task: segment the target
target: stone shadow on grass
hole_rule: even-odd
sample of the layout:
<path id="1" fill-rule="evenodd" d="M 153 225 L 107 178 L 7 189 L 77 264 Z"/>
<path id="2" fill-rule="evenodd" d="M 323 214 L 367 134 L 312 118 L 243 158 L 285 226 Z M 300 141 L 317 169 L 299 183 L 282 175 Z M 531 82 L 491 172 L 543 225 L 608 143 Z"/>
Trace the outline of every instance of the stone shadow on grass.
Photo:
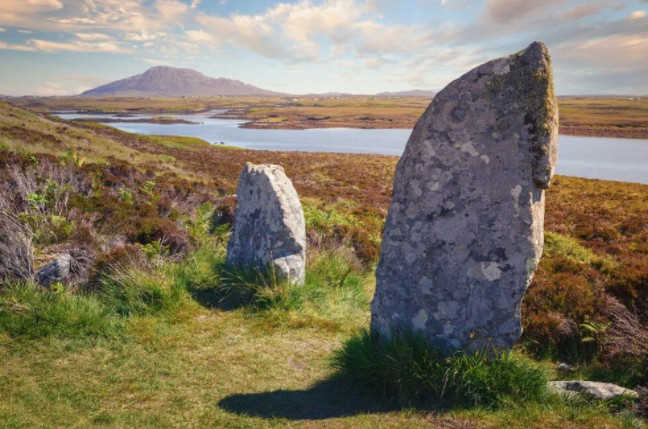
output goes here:
<path id="1" fill-rule="evenodd" d="M 387 400 L 385 396 L 378 394 L 360 386 L 354 385 L 353 381 L 339 377 L 335 377 L 320 382 L 304 390 L 278 390 L 270 392 L 242 394 L 234 394 L 222 399 L 218 404 L 221 408 L 229 412 L 255 417 L 268 418 L 283 418 L 293 420 L 317 420 L 351 416 L 359 414 L 394 411 L 400 408 L 396 405 Z"/>

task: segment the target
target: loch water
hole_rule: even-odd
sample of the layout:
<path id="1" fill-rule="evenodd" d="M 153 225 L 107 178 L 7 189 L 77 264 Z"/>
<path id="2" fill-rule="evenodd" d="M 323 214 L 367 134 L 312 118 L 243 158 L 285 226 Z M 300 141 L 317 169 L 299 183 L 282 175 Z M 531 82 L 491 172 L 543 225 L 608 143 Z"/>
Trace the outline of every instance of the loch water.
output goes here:
<path id="1" fill-rule="evenodd" d="M 282 151 L 334 152 L 369 154 L 401 155 L 411 132 L 407 129 L 374 129 L 332 128 L 297 130 L 249 129 L 239 127 L 241 120 L 221 119 L 210 118 L 217 112 L 203 112 L 203 113 L 179 115 L 173 114 L 176 118 L 194 122 L 190 124 L 162 124 L 139 122 L 111 122 L 107 124 L 123 131 L 142 134 L 178 135 L 197 137 L 214 144 L 223 144 L 252 149 Z M 648 184 L 648 140 L 599 137 L 566 136 L 561 135 L 559 139 L 559 154 L 557 173 L 562 175 Z M 124 118 L 120 116 L 66 112 L 57 114 L 63 119 L 94 118 L 117 120 L 122 118 L 128 120 L 149 119 L 154 115 L 134 114 Z"/>

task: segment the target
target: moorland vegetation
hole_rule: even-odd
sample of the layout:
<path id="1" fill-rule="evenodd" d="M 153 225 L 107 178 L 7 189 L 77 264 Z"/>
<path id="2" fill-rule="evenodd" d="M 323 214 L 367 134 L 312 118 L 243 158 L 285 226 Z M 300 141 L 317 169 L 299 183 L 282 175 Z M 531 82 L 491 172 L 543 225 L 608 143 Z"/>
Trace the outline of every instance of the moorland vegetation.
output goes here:
<path id="1" fill-rule="evenodd" d="M 133 135 L 93 123 L 71 123 L 0 101 L 0 422 L 7 427 L 63 426 L 150 427 L 178 426 L 255 427 L 284 425 L 354 427 L 646 427 L 641 419 L 648 399 L 607 401 L 554 397 L 543 388 L 547 379 L 563 377 L 610 381 L 633 389 L 648 385 L 648 186 L 558 176 L 547 194 L 545 253 L 523 303 L 524 337 L 513 352 L 494 360 L 485 354 L 439 357 L 414 338 L 377 347 L 367 329 L 382 227 L 386 215 L 397 158 L 388 156 L 251 151 L 212 145 L 195 138 Z M 224 268 L 225 246 L 234 216 L 236 183 L 241 166 L 246 162 L 282 164 L 300 195 L 305 212 L 309 251 L 306 285 L 295 287 L 258 272 L 232 272 Z M 63 252 L 74 259 L 70 281 L 43 287 L 34 283 L 34 271 Z M 569 374 L 557 374 L 556 363 L 567 362 L 575 368 Z"/>

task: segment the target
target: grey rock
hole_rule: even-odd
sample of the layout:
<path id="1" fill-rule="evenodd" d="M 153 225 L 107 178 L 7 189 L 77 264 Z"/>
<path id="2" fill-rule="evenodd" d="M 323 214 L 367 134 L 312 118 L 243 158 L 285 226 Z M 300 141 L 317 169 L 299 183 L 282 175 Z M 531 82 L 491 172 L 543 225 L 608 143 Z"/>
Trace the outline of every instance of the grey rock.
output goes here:
<path id="1" fill-rule="evenodd" d="M 570 372 L 575 370 L 574 366 L 570 365 L 566 363 L 561 363 L 557 365 L 557 370 L 563 372 Z"/>
<path id="2" fill-rule="evenodd" d="M 637 391 L 629 389 L 610 383 L 587 381 L 575 381 L 549 381 L 549 390 L 554 393 L 569 396 L 577 394 L 584 394 L 593 398 L 603 400 L 611 399 L 619 396 L 638 397 Z"/>
<path id="3" fill-rule="evenodd" d="M 53 261 L 42 267 L 36 274 L 38 283 L 43 286 L 48 286 L 53 283 L 66 281 L 70 275 L 70 269 L 72 258 L 70 254 L 63 254 Z"/>
<path id="4" fill-rule="evenodd" d="M 233 233 L 228 244 L 226 262 L 228 266 L 256 267 L 264 269 L 273 265 L 276 276 L 301 285 L 305 279 L 306 247 L 305 220 L 301 204 L 297 193 L 282 167 L 275 165 L 254 165 L 247 162 L 241 173 L 237 190 L 237 207 Z"/>
<path id="5" fill-rule="evenodd" d="M 521 335 L 521 301 L 540 259 L 543 247 L 544 189 L 548 187 L 554 171 L 557 156 L 558 114 L 548 53 L 545 45 L 536 42 L 517 54 L 485 63 L 450 84 L 436 96 L 416 125 L 396 169 L 393 194 L 384 231 L 377 275 L 377 288 L 372 304 L 372 330 L 389 337 L 394 330 L 407 329 L 421 332 L 430 343 L 447 352 L 457 349 L 474 350 L 486 347 L 509 349 Z"/>

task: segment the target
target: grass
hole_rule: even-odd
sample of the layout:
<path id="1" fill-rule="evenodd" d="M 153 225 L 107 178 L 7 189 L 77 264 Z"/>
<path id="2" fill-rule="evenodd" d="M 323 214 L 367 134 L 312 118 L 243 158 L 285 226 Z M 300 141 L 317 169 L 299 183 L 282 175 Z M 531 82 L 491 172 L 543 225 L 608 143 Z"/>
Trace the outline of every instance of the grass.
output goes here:
<path id="1" fill-rule="evenodd" d="M 70 338 L 87 336 L 94 337 L 115 337 L 121 330 L 122 326 L 119 320 L 107 305 L 96 297 L 72 294 L 64 290 L 44 290 L 32 284 L 16 284 L 0 285 L 0 332 L 13 337 L 39 338 L 49 336 L 66 337 Z"/>
<path id="2" fill-rule="evenodd" d="M 311 283 L 308 299 L 295 306 L 268 307 L 244 306 L 226 311 L 219 308 L 217 302 L 200 299 L 216 276 L 210 259 L 215 252 L 203 248 L 184 262 L 149 275 L 165 284 L 175 284 L 194 297 L 175 306 L 147 306 L 146 311 L 123 312 L 105 295 L 78 298 L 84 300 L 94 300 L 112 311 L 102 321 L 117 320 L 119 328 L 115 336 L 91 331 L 59 330 L 55 335 L 38 330 L 26 335 L 0 327 L 0 419 L 3 427 L 273 427 L 445 427 L 449 425 L 488 427 L 545 427 L 552 421 L 554 427 L 643 427 L 639 421 L 624 414 L 615 417 L 605 405 L 537 400 L 545 373 L 518 353 L 491 360 L 485 355 L 453 356 L 450 363 L 421 351 L 413 353 L 408 343 L 391 343 L 383 355 L 368 334 L 357 334 L 368 321 L 367 299 L 372 284 L 363 284 L 362 295 L 353 281 L 340 285 L 343 274 L 338 264 L 315 262 L 309 273 Z M 381 389 L 368 389 L 356 381 L 358 356 L 376 360 L 386 379 L 418 384 L 422 380 L 438 392 L 435 376 L 447 383 L 437 407 L 456 399 L 466 406 L 430 414 L 425 408 L 410 408 L 383 394 Z M 344 367 L 351 378 L 331 367 L 331 358 L 338 349 L 348 358 Z M 320 299 L 309 301 L 319 287 Z M 420 366 L 411 365 L 411 358 L 419 359 Z M 350 297 L 344 290 L 354 290 Z"/>
<path id="3" fill-rule="evenodd" d="M 372 387 L 396 394 L 401 402 L 410 405 L 414 404 L 437 408 L 446 406 L 455 408 L 470 407 L 485 407 L 496 408 L 508 399 L 523 402 L 533 400 L 538 401 L 547 398 L 547 378 L 543 369 L 513 353 L 498 353 L 487 350 L 471 353 L 457 352 L 448 356 L 431 347 L 422 336 L 411 332 L 396 333 L 388 340 L 366 330 L 350 339 L 335 355 L 334 364 L 342 376 L 351 377 Z"/>

